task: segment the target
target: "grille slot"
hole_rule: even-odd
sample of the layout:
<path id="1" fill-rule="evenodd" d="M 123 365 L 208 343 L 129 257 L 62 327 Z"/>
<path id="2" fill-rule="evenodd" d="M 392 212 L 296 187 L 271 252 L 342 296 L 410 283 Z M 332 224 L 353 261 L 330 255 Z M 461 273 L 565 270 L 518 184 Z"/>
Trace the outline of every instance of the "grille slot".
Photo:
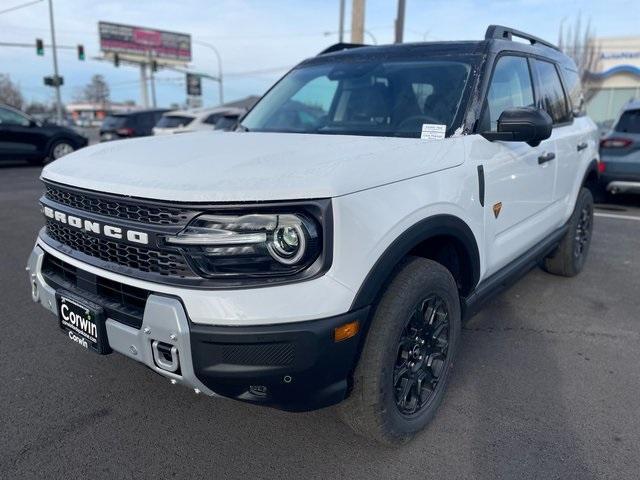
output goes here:
<path id="1" fill-rule="evenodd" d="M 90 235 L 61 223 L 48 219 L 46 225 L 48 235 L 53 239 L 79 252 L 101 260 L 144 272 L 183 278 L 195 276 L 181 254 L 151 249 L 108 240 Z"/>
<path id="2" fill-rule="evenodd" d="M 173 208 L 157 204 L 149 204 L 118 199 L 114 200 L 85 192 L 68 190 L 45 182 L 45 197 L 60 204 L 96 214 L 138 222 L 161 225 L 184 225 L 194 216 L 195 212 L 177 208 Z"/>
<path id="3" fill-rule="evenodd" d="M 243 344 L 239 345 L 231 344 L 223 344 L 221 347 L 221 355 L 223 363 L 235 365 L 245 365 L 258 366 L 262 365 L 269 366 L 284 366 L 292 364 L 295 358 L 295 347 L 294 343 L 282 342 L 280 343 L 256 344 Z"/>
<path id="4" fill-rule="evenodd" d="M 81 296 L 102 306 L 109 318 L 139 329 L 142 323 L 146 301 L 151 292 L 149 291 L 117 282 L 79 270 L 75 267 L 51 255 L 46 252 L 42 267 L 42 275 L 50 286 L 56 289 L 65 289 L 77 293 Z"/>

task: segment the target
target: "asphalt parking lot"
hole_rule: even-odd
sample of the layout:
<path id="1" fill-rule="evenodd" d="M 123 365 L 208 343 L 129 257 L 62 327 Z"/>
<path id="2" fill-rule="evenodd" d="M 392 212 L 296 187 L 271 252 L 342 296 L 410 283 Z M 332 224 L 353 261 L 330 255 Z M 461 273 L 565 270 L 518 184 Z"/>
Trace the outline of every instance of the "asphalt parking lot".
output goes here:
<path id="1" fill-rule="evenodd" d="M 583 274 L 573 279 L 554 277 L 536 269 L 469 322 L 463 332 L 461 354 L 441 410 L 427 430 L 408 445 L 398 449 L 384 448 L 363 440 L 337 421 L 331 409 L 303 414 L 290 414 L 224 400 L 212 400 L 175 386 L 145 368 L 116 354 L 103 357 L 84 351 L 59 332 L 52 316 L 31 302 L 24 266 L 42 220 L 36 202 L 41 192 L 37 168 L 15 165 L 0 167 L 0 299 L 0 479 L 29 478 L 293 478 L 384 478 L 421 479 L 438 478 L 635 479 L 640 473 L 640 199 L 599 208 L 590 256 Z"/>

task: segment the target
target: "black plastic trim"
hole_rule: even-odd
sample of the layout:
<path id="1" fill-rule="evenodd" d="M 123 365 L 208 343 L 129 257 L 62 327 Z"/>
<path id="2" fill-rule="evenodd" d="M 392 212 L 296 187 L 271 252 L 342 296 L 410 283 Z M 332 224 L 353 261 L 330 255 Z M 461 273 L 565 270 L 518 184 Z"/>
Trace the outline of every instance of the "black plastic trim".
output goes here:
<path id="1" fill-rule="evenodd" d="M 345 399 L 350 390 L 353 372 L 355 368 L 364 336 L 363 328 L 355 337 L 337 342 L 333 341 L 333 331 L 335 327 L 354 321 L 367 322 L 369 307 L 328 318 L 301 322 L 258 326 L 214 326 L 190 323 L 191 354 L 195 375 L 201 382 L 216 393 L 236 400 L 268 406 L 289 411 L 309 411 L 335 404 Z"/>
<path id="2" fill-rule="evenodd" d="M 523 276 L 536 266 L 537 264 L 554 250 L 568 230 L 569 226 L 567 224 L 548 235 L 544 240 L 524 254 L 481 282 L 470 295 L 461 299 L 462 307 L 463 319 L 467 320 L 477 313 L 488 300 L 507 289 Z"/>
<path id="3" fill-rule="evenodd" d="M 485 203 L 485 181 L 484 170 L 483 165 L 479 165 L 477 168 L 478 173 L 479 191 L 479 201 L 481 206 L 484 207 Z"/>
<path id="4" fill-rule="evenodd" d="M 395 240 L 385 251 L 377 261 L 361 285 L 351 306 L 352 310 L 373 304 L 381 291 L 391 277 L 392 272 L 402 259 L 415 247 L 424 241 L 437 236 L 446 235 L 454 237 L 463 245 L 471 265 L 472 276 L 471 289 L 477 284 L 480 274 L 480 258 L 477 243 L 472 231 L 466 223 L 457 217 L 450 215 L 436 215 L 422 220 L 408 229 Z"/>

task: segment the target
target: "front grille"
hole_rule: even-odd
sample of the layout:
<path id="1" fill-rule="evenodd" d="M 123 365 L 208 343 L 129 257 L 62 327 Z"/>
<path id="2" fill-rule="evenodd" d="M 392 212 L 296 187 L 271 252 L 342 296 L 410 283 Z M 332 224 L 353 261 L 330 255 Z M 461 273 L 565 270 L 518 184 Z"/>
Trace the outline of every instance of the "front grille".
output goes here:
<path id="1" fill-rule="evenodd" d="M 60 204 L 96 214 L 143 223 L 162 225 L 185 225 L 196 213 L 190 210 L 168 207 L 157 203 L 128 201 L 120 198 L 116 200 L 99 195 L 81 191 L 69 190 L 45 182 L 45 197 Z"/>
<path id="2" fill-rule="evenodd" d="M 65 224 L 48 219 L 46 225 L 48 236 L 78 252 L 111 263 L 138 270 L 143 272 L 183 278 L 194 277 L 194 274 L 181 254 L 156 250 L 108 240 L 87 234 L 83 231 L 72 228 Z"/>
<path id="3" fill-rule="evenodd" d="M 44 257 L 41 272 L 46 281 L 52 288 L 69 290 L 103 307 L 107 316 L 119 322 L 139 329 L 142 322 L 146 301 L 151 292 L 147 290 L 134 287 L 104 278 L 79 269 L 47 253 Z"/>

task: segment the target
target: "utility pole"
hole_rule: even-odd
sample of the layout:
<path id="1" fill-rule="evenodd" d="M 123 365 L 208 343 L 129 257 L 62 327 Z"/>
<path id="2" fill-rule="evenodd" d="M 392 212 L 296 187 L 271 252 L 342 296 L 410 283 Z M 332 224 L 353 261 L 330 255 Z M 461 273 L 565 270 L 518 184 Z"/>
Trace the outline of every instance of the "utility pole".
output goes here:
<path id="1" fill-rule="evenodd" d="M 48 0 L 49 8 L 50 22 L 52 45 L 53 58 L 54 74 L 55 81 L 56 103 L 56 116 L 58 123 L 62 123 L 62 107 L 60 87 L 60 78 L 58 68 L 57 53 L 54 24 L 54 17 L 52 0 Z"/>
<path id="2" fill-rule="evenodd" d="M 403 41 L 404 24 L 405 14 L 406 0 L 398 0 L 398 6 L 397 17 L 395 21 L 395 43 L 402 43 Z"/>
<path id="3" fill-rule="evenodd" d="M 352 15 L 351 38 L 351 43 L 361 44 L 364 43 L 365 4 L 365 0 L 352 0 Z"/>
<path id="4" fill-rule="evenodd" d="M 344 24 L 345 4 L 345 0 L 340 0 L 340 4 L 339 25 L 339 43 L 343 43 L 344 41 Z"/>
<path id="5" fill-rule="evenodd" d="M 140 73 L 141 97 L 144 108 L 149 108 L 149 99 L 147 86 L 146 63 L 140 63 Z"/>

